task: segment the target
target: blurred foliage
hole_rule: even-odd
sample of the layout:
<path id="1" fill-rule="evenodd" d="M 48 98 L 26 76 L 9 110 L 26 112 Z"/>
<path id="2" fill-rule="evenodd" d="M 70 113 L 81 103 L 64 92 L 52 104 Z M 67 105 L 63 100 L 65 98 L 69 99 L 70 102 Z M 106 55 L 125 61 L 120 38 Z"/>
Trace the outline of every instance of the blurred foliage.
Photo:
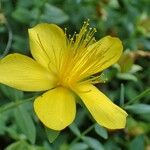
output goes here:
<path id="1" fill-rule="evenodd" d="M 34 97 L 40 93 L 30 93 L 19 91 L 3 85 L 0 85 L 0 150 L 84 150 L 119 150 L 123 149 L 128 150 L 150 150 L 150 74 L 150 5 L 150 0 L 64 0 L 0 0 L 0 53 L 2 57 L 8 53 L 18 52 L 23 54 L 30 55 L 28 39 L 28 28 L 32 27 L 40 22 L 56 23 L 63 28 L 67 27 L 67 32 L 71 34 L 79 30 L 85 20 L 90 19 L 91 26 L 97 28 L 96 38 L 98 39 L 106 35 L 118 36 L 122 40 L 124 47 L 124 52 L 117 64 L 103 72 L 100 79 L 108 84 L 104 84 L 96 85 L 116 103 L 124 108 L 129 114 L 126 129 L 116 131 L 107 130 L 92 121 L 85 110 L 78 106 L 78 111 L 75 122 L 60 133 L 52 130 L 46 129 L 39 122 L 34 113 L 32 104 Z"/>

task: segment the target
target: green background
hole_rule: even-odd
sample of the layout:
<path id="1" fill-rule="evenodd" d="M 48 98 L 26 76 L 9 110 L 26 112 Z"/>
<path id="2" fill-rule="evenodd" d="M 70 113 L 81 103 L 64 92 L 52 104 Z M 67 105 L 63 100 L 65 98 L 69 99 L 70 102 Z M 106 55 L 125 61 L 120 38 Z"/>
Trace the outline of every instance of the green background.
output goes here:
<path id="1" fill-rule="evenodd" d="M 111 131 L 99 126 L 93 120 L 87 111 L 82 107 L 78 105 L 76 119 L 74 123 L 60 133 L 45 128 L 38 120 L 34 113 L 32 104 L 34 97 L 42 93 L 29 93 L 16 90 L 1 84 L 0 87 L 0 150 L 86 150 L 150 150 L 150 62 L 150 0 L 48 0 L 1 0 L 0 7 L 0 50 L 1 58 L 7 54 L 16 52 L 31 56 L 29 47 L 28 34 L 28 29 L 41 22 L 55 23 L 64 29 L 67 28 L 67 33 L 73 35 L 74 31 L 79 31 L 84 21 L 85 21 L 89 18 L 91 27 L 95 27 L 98 31 L 95 35 L 97 40 L 107 35 L 116 36 L 122 40 L 124 48 L 124 53 L 118 62 L 118 63 L 106 70 L 100 78 L 106 82 L 106 84 L 98 84 L 97 86 L 111 99 L 117 104 L 125 109 L 129 115 L 127 121 L 126 129 Z"/>

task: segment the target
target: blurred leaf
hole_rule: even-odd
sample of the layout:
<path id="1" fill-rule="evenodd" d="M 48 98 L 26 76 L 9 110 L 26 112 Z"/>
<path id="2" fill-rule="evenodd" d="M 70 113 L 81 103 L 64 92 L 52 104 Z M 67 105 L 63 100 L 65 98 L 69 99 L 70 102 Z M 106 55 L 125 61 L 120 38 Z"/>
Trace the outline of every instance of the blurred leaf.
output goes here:
<path id="1" fill-rule="evenodd" d="M 81 135 L 80 131 L 75 123 L 72 123 L 69 127 L 72 132 L 77 136 L 80 136 Z"/>
<path id="2" fill-rule="evenodd" d="M 141 114 L 150 113 L 150 105 L 146 104 L 134 104 L 132 105 L 126 106 L 125 109 L 132 112 L 136 114 Z"/>
<path id="3" fill-rule="evenodd" d="M 3 135 L 5 132 L 5 127 L 6 129 L 5 123 L 6 119 L 5 115 L 0 114 L 0 135 Z"/>
<path id="4" fill-rule="evenodd" d="M 29 146 L 29 149 L 27 150 L 47 150 L 43 147 L 37 146 Z"/>
<path id="5" fill-rule="evenodd" d="M 135 65 L 132 65 L 130 72 L 131 73 L 135 73 L 142 70 L 143 68 L 141 66 L 137 65 L 133 64 Z"/>
<path id="6" fill-rule="evenodd" d="M 113 141 L 112 137 L 111 139 L 107 140 L 107 141 L 104 145 L 104 149 L 107 150 L 120 150 L 122 149 L 118 146 L 117 142 Z"/>
<path id="7" fill-rule="evenodd" d="M 126 128 L 129 135 L 134 136 L 140 135 L 146 133 L 148 133 L 150 130 L 150 124 L 146 122 L 133 119 L 132 117 L 128 117 L 127 120 Z"/>
<path id="8" fill-rule="evenodd" d="M 2 92 L 3 92 L 5 96 L 9 98 L 11 100 L 16 101 L 14 100 L 19 100 L 23 99 L 24 93 L 23 95 L 23 91 L 20 91 L 16 89 L 9 87 L 5 85 L 0 84 L 0 88 Z"/>
<path id="9" fill-rule="evenodd" d="M 31 21 L 31 17 L 30 12 L 29 10 L 22 7 L 19 7 L 12 13 L 12 17 L 17 21 L 21 23 L 23 23 L 27 24 Z"/>
<path id="10" fill-rule="evenodd" d="M 29 102 L 35 98 L 36 97 L 31 97 L 33 98 L 30 98 L 19 101 L 7 103 L 1 106 L 0 109 L 0 113 L 4 112 L 11 109 L 16 107 L 22 104 Z"/>
<path id="11" fill-rule="evenodd" d="M 45 127 L 46 134 L 48 139 L 50 143 L 53 143 L 56 139 L 60 133 L 60 131 L 56 131 Z"/>
<path id="12" fill-rule="evenodd" d="M 121 72 L 123 73 L 128 72 L 131 68 L 134 62 L 134 60 L 132 56 L 131 56 L 129 52 L 127 53 L 123 53 L 118 62 L 118 63 L 120 66 Z"/>
<path id="13" fill-rule="evenodd" d="M 94 150 L 104 150 L 104 148 L 102 144 L 97 140 L 93 138 L 89 137 L 85 136 L 87 137 L 83 137 L 83 141 L 91 148 Z"/>
<path id="14" fill-rule="evenodd" d="M 135 82 L 139 81 L 138 80 L 135 75 L 133 75 L 129 73 L 118 73 L 117 76 L 119 79 L 126 80 L 130 80 Z"/>
<path id="15" fill-rule="evenodd" d="M 95 131 L 97 134 L 105 139 L 109 138 L 108 137 L 108 134 L 106 129 L 101 126 L 97 124 L 95 126 Z"/>
<path id="16" fill-rule="evenodd" d="M 28 48 L 27 38 L 25 37 L 21 37 L 24 35 L 20 36 L 22 35 L 14 35 L 13 38 L 12 48 L 14 49 L 13 52 L 15 52 L 23 54 L 28 54 L 29 51 Z"/>
<path id="17" fill-rule="evenodd" d="M 78 143 L 74 144 L 73 146 L 71 146 L 69 150 L 87 150 L 88 149 L 88 145 L 84 143 Z"/>
<path id="18" fill-rule="evenodd" d="M 143 120 L 147 122 L 147 121 L 150 122 L 150 116 L 149 118 L 150 114 L 150 113 L 143 113 L 145 114 L 139 116 L 143 119 Z"/>
<path id="19" fill-rule="evenodd" d="M 23 106 L 18 106 L 14 111 L 14 117 L 15 115 L 16 122 L 18 126 L 21 130 L 26 136 L 31 143 L 33 144 L 35 143 L 36 135 L 36 131 L 35 126 L 32 119 L 30 115 L 27 111 Z"/>
<path id="20" fill-rule="evenodd" d="M 68 15 L 59 8 L 50 4 L 46 3 L 45 6 L 44 13 L 41 17 L 41 20 L 47 22 L 59 24 L 61 24 L 65 22 L 69 19 Z"/>
<path id="21" fill-rule="evenodd" d="M 25 0 L 20 0 L 18 1 L 17 2 L 17 6 L 20 7 L 27 8 L 32 6 L 34 2 L 34 1 L 29 0 L 23 1 Z"/>
<path id="22" fill-rule="evenodd" d="M 132 140 L 129 144 L 129 150 L 144 150 L 145 149 L 144 146 L 144 137 L 145 136 L 141 135 L 137 137 L 134 137 L 136 138 Z"/>
<path id="23" fill-rule="evenodd" d="M 24 141 L 19 141 L 15 143 L 13 143 L 6 148 L 4 149 L 7 150 L 29 150 L 28 144 Z"/>
<path id="24" fill-rule="evenodd" d="M 149 95 L 150 91 L 150 88 L 149 88 L 145 90 L 137 96 L 125 104 L 128 105 L 134 103 L 136 101 L 137 101 L 146 96 Z"/>

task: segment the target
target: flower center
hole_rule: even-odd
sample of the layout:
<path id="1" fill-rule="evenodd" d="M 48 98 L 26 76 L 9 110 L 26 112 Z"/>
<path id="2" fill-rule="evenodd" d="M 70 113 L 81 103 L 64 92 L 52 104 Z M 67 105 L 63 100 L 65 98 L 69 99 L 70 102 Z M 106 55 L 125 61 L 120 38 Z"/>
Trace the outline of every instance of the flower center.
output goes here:
<path id="1" fill-rule="evenodd" d="M 88 20 L 86 23 L 85 21 L 79 33 L 74 33 L 74 35 L 72 37 L 66 38 L 67 44 L 67 49 L 65 54 L 60 54 L 60 62 L 62 62 L 62 64 L 59 71 L 59 79 L 60 83 L 58 84 L 62 84 L 64 86 L 69 86 L 69 87 L 83 79 L 85 77 L 87 77 L 88 76 L 83 74 L 87 71 L 86 70 L 90 65 L 94 58 L 94 57 L 92 58 L 93 53 L 90 48 L 89 50 L 88 47 L 95 42 L 94 34 L 96 31 L 96 29 L 94 28 L 89 28 L 89 25 Z M 86 61 L 89 59 L 90 59 L 90 61 Z M 90 57 L 91 55 L 91 59 Z"/>
<path id="2" fill-rule="evenodd" d="M 92 75 L 96 74 L 101 71 L 101 67 L 108 61 L 113 57 L 115 56 L 111 56 L 108 60 L 102 59 L 108 54 L 109 50 L 108 44 L 111 48 L 112 43 L 110 41 L 106 41 L 107 42 L 106 46 L 105 44 L 101 45 L 104 41 L 102 43 L 101 40 L 98 42 L 95 41 L 94 34 L 97 30 L 94 28 L 89 28 L 89 24 L 88 22 L 84 22 L 83 26 L 78 34 L 75 33 L 71 38 L 70 35 L 68 39 L 66 36 L 67 46 L 67 48 L 64 54 L 64 51 L 60 52 L 59 63 L 59 68 L 57 73 L 59 81 L 58 84 L 59 84 L 66 87 L 71 87 L 75 85 L 76 83 L 81 82 L 96 83 L 101 82 L 100 77 L 101 76 L 94 76 Z M 98 48 L 101 47 L 101 49 Z"/>

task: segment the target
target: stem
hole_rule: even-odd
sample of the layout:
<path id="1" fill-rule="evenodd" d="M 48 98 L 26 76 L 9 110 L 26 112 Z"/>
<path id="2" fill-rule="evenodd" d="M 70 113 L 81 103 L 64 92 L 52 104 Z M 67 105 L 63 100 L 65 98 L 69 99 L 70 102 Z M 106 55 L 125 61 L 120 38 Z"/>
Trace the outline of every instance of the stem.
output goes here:
<path id="1" fill-rule="evenodd" d="M 81 135 L 77 137 L 72 141 L 70 145 L 76 144 L 75 143 L 79 140 L 83 138 L 83 136 L 84 136 L 88 133 L 95 127 L 95 123 L 88 128 L 82 133 L 81 134 Z"/>
<path id="2" fill-rule="evenodd" d="M 1 107 L 0 108 L 0 113 L 2 113 L 8 110 L 16 107 L 22 104 L 32 101 L 35 97 L 31 97 L 33 98 L 29 98 L 21 101 L 13 102 L 7 104 Z"/>
<path id="3" fill-rule="evenodd" d="M 150 92 L 150 88 L 149 88 L 143 92 L 130 101 L 125 104 L 125 105 L 129 105 L 140 99 L 146 95 Z"/>
<path id="4" fill-rule="evenodd" d="M 125 91 L 124 84 L 122 82 L 121 84 L 120 97 L 120 105 L 123 106 L 124 104 L 124 99 Z"/>
<path id="5" fill-rule="evenodd" d="M 8 30 L 8 41 L 5 49 L 3 53 L 0 57 L 1 58 L 2 58 L 7 55 L 11 47 L 12 42 L 12 38 L 13 36 L 11 28 L 8 22 L 6 21 L 8 20 L 5 20 L 5 24 Z"/>

